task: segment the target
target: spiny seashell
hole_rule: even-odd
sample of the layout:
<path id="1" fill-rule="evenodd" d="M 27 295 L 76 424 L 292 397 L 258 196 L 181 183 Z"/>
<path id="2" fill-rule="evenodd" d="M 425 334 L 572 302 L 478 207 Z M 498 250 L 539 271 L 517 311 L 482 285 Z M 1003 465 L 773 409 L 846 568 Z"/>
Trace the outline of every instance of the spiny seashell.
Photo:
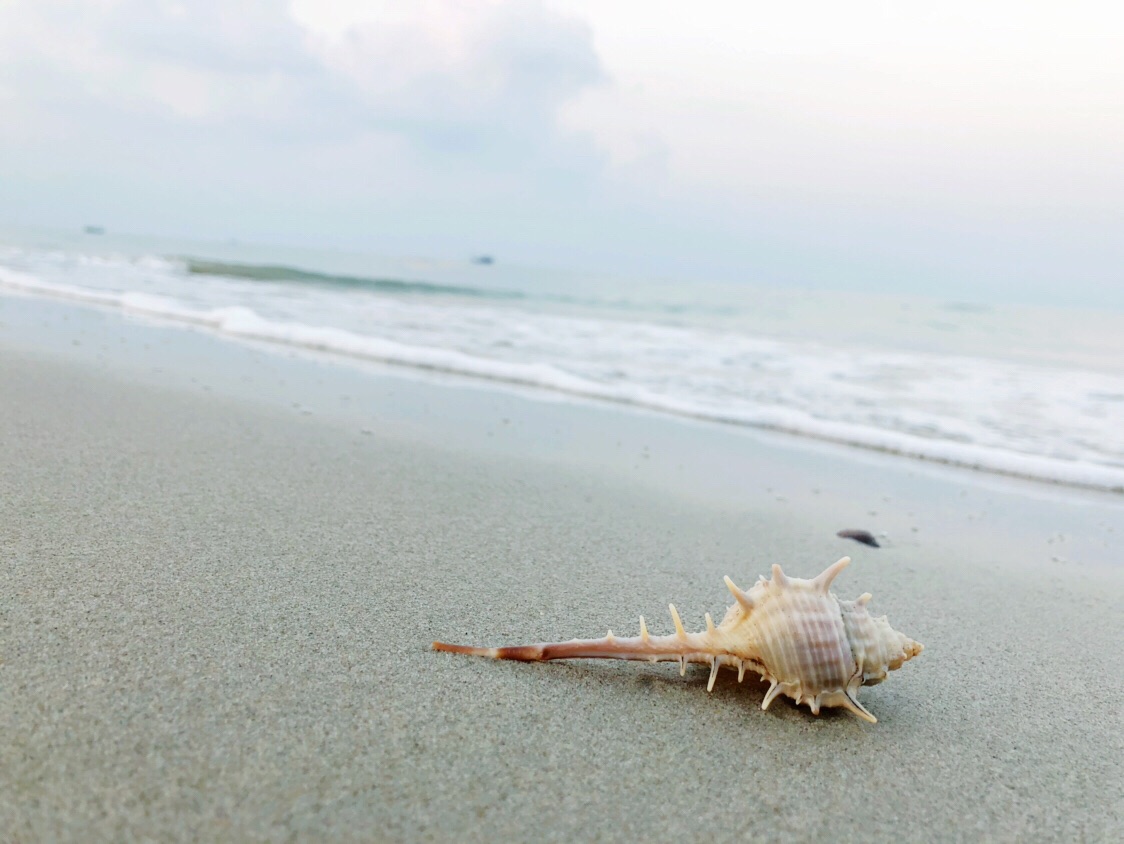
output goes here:
<path id="1" fill-rule="evenodd" d="M 434 650 L 522 661 L 594 658 L 679 662 L 681 674 L 685 673 L 687 663 L 703 663 L 712 667 L 707 689 L 712 690 L 721 666 L 737 667 L 740 683 L 748 667 L 771 684 L 760 707 L 766 710 L 780 693 L 799 703 L 806 703 L 817 716 L 822 707 L 843 707 L 860 718 L 875 724 L 877 719 L 856 699 L 859 686 L 879 684 L 888 674 L 922 651 L 923 646 L 891 628 L 885 616 L 875 619 L 866 610 L 872 596 L 867 592 L 854 601 L 841 600 L 828 590 L 833 580 L 851 561 L 845 556 L 812 580 L 785 576 L 779 565 L 773 565 L 771 579 L 761 578 L 747 593 L 726 577 L 725 583 L 736 600 L 717 627 L 707 612 L 705 632 L 686 633 L 674 604 L 669 606 L 676 633 L 666 636 L 651 636 L 641 615 L 639 637 L 621 638 L 611 632 L 599 639 L 492 648 L 481 648 L 433 642 Z"/>

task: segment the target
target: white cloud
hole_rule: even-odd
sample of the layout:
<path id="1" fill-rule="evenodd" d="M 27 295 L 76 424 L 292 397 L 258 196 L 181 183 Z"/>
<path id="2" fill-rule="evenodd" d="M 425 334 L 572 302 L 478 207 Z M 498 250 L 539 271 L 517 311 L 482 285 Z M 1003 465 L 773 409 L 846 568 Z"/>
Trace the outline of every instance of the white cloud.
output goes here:
<path id="1" fill-rule="evenodd" d="M 925 6 L 876 2 L 736 3 L 686 7 L 666 0 L 621 0 L 609 5 L 590 0 L 551 0 L 553 6 L 597 19 L 595 42 L 616 85 L 587 91 L 564 108 L 566 126 L 594 136 L 621 168 L 628 167 L 639 185 L 657 179 L 664 188 L 702 192 L 717 201 L 786 196 L 794 202 L 906 203 L 919 195 L 942 207 L 1031 208 L 1064 198 L 1107 206 L 1124 186 L 1124 157 L 1119 152 L 1124 130 L 1124 13 L 1098 2 L 985 4 L 956 0 Z"/>
<path id="2" fill-rule="evenodd" d="M 947 1 L 926 6 L 870 1 L 684 3 L 679 0 L 84 0 L 0 0 L 0 216 L 76 214 L 123 227 L 217 235 L 338 238 L 369 248 L 409 240 L 411 249 L 440 252 L 453 240 L 534 260 L 613 261 L 618 267 L 782 278 L 944 277 L 1054 280 L 1076 274 L 1109 282 L 1123 257 L 1119 197 L 1124 190 L 1124 12 L 1093 3 Z"/>
<path id="3" fill-rule="evenodd" d="M 368 5 L 366 12 L 378 11 L 376 19 L 362 18 L 335 32 L 313 29 L 312 49 L 329 70 L 351 83 L 377 121 L 418 131 L 421 135 L 483 132 L 488 135 L 533 133 L 551 130 L 558 106 L 585 88 L 602 81 L 599 61 L 591 46 L 589 28 L 531 2 L 473 4 L 451 0 L 432 0 L 409 5 L 386 3 Z"/>
<path id="4" fill-rule="evenodd" d="M 266 123 L 276 131 L 328 137 L 373 130 L 399 134 L 418 143 L 449 148 L 478 135 L 518 155 L 559 140 L 555 117 L 559 105 L 585 88 L 601 81 L 601 69 L 586 26 L 528 0 L 514 0 L 477 6 L 453 0 L 431 0 L 416 4 L 382 4 L 380 15 L 327 31 L 313 26 L 284 0 L 163 2 L 147 0 L 89 3 L 44 3 L 27 0 L 0 7 L 0 87 L 10 100 L 20 100 L 29 117 L 59 118 L 61 105 L 83 120 L 87 106 L 166 120 L 209 124 L 229 130 L 240 123 Z"/>

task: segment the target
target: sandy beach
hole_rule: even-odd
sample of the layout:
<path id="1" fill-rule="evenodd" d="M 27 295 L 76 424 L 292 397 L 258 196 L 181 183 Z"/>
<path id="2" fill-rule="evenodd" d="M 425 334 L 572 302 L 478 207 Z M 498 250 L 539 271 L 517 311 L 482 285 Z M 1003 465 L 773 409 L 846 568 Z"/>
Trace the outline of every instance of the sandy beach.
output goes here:
<path id="1" fill-rule="evenodd" d="M 1111 841 L 1124 836 L 1124 503 L 1119 496 L 1072 491 L 630 411 L 299 357 L 56 303 L 0 299 L 0 838 L 7 841 L 262 840 L 448 841 L 703 840 Z M 642 613 L 655 633 L 672 629 L 664 607 L 673 600 L 691 629 L 729 603 L 722 575 L 750 583 L 774 562 L 807 577 L 847 553 L 855 560 L 834 587 L 845 598 L 872 591 L 874 611 L 926 646 L 924 654 L 861 695 L 877 726 L 832 711 L 818 718 L 782 699 L 762 713 L 763 684 L 728 673 L 708 695 L 705 669 L 622 663 L 508 664 L 431 652 L 433 639 L 489 646 L 635 632 Z M 835 537 L 841 527 L 888 533 L 879 550 Z"/>

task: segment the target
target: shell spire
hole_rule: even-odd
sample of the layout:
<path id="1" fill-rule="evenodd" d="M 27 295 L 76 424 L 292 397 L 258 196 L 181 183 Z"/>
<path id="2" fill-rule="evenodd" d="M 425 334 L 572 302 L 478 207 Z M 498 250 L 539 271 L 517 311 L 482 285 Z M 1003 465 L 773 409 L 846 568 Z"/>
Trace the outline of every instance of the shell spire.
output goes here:
<path id="1" fill-rule="evenodd" d="M 681 674 L 689 663 L 705 664 L 711 669 L 706 689 L 712 690 L 722 666 L 737 668 L 740 683 L 748 667 L 770 683 L 760 708 L 767 709 L 783 693 L 798 704 L 806 703 L 815 715 L 823 708 L 840 707 L 873 724 L 877 720 L 856 697 L 860 686 L 881 683 L 889 673 L 923 651 L 923 646 L 891 628 L 885 617 L 873 618 L 866 609 L 872 597 L 868 592 L 851 602 L 838 599 L 830 590 L 834 580 L 851 561 L 845 556 L 812 579 L 790 577 L 775 563 L 770 580 L 762 578 L 748 591 L 742 590 L 727 576 L 724 581 L 735 601 L 717 626 L 708 612 L 704 632 L 688 633 L 674 605 L 668 605 L 675 632 L 664 636 L 651 636 L 641 615 L 639 636 L 621 638 L 610 633 L 602 639 L 577 639 L 566 642 L 487 648 L 433 642 L 434 650 L 503 659 L 526 661 L 591 658 L 679 662 Z"/>

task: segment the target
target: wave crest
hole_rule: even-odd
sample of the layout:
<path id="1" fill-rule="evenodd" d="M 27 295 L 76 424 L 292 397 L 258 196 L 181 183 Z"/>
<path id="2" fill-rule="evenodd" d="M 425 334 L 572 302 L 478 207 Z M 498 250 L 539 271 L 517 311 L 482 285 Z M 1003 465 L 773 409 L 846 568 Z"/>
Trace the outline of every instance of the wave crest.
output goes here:
<path id="1" fill-rule="evenodd" d="M 344 329 L 267 319 L 249 307 L 231 306 L 206 309 L 190 308 L 166 296 L 131 291 L 113 292 L 42 281 L 28 274 L 0 267 L 0 289 L 116 309 L 127 313 L 202 328 L 233 338 L 270 343 L 418 369 L 443 372 L 650 409 L 691 418 L 783 432 L 920 459 L 1007 475 L 1124 493 L 1124 467 L 1020 453 L 976 444 L 923 437 L 835 420 L 820 419 L 796 408 L 777 406 L 745 407 L 733 410 L 656 392 L 633 382 L 602 383 L 569 373 L 551 364 L 494 360 L 453 349 L 413 345 Z"/>
<path id="2" fill-rule="evenodd" d="M 525 298 L 525 294 L 518 291 L 436 283 L 417 280 L 385 278 L 317 272 L 279 264 L 245 264 L 184 257 L 179 259 L 189 274 L 278 283 L 297 283 L 316 286 L 353 288 L 388 293 L 450 296 L 508 300 Z"/>

